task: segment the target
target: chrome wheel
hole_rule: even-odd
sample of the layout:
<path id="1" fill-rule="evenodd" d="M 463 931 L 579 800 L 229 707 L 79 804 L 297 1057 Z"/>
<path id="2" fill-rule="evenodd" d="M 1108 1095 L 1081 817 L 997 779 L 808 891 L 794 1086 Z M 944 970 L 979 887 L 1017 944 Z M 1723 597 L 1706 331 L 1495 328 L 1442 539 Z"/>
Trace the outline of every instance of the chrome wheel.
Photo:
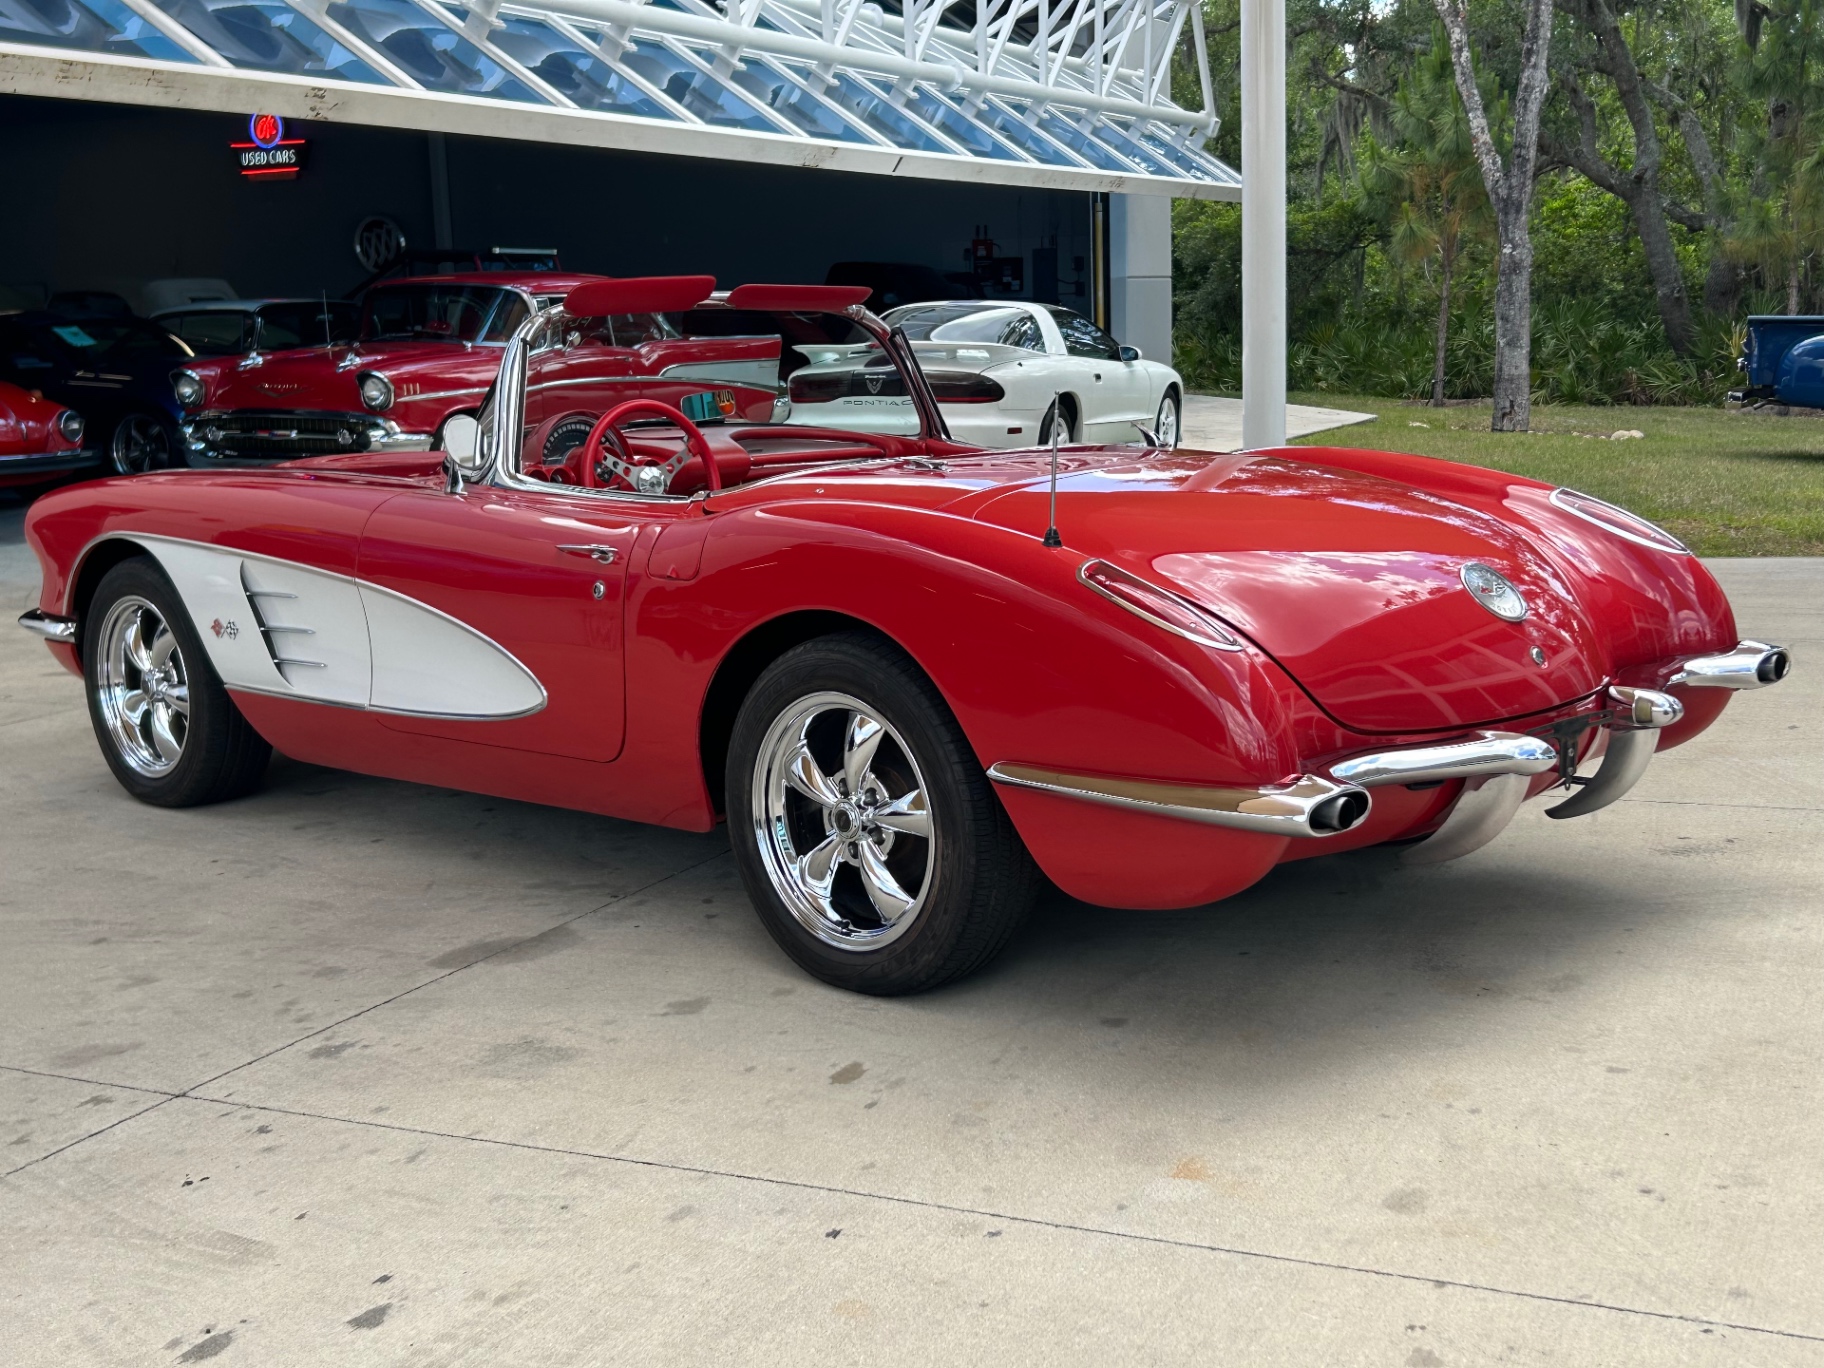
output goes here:
<path id="1" fill-rule="evenodd" d="M 175 637 L 160 611 L 144 598 L 129 595 L 114 602 L 100 628 L 95 672 L 97 701 L 110 738 L 121 760 L 139 775 L 155 778 L 169 773 L 182 758 L 190 726 L 190 679 Z"/>
<path id="2" fill-rule="evenodd" d="M 1162 401 L 1157 417 L 1155 432 L 1163 448 L 1170 449 L 1177 447 L 1180 436 L 1180 410 L 1179 401 L 1169 392 Z"/>
<path id="3" fill-rule="evenodd" d="M 775 719 L 763 737 L 752 773 L 751 810 L 760 857 L 775 892 L 798 922 L 821 942 L 842 950 L 867 951 L 892 943 L 909 930 L 925 905 L 936 867 L 936 832 L 923 774 L 904 740 L 866 704 L 842 692 L 820 692 L 798 699 Z"/>
<path id="4" fill-rule="evenodd" d="M 171 452 L 170 441 L 164 425 L 156 418 L 147 414 L 130 414 L 117 424 L 110 442 L 110 459 L 115 472 L 122 474 L 142 473 L 168 465 Z"/>

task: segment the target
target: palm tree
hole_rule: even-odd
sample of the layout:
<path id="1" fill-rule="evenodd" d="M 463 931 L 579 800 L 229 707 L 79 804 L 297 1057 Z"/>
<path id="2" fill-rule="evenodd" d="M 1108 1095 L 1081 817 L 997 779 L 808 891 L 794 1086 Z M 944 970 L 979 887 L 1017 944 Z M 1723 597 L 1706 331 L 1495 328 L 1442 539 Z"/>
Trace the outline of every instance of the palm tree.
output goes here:
<path id="1" fill-rule="evenodd" d="M 1452 283 L 1460 254 L 1469 239 L 1486 235 L 1493 227 L 1494 217 L 1473 145 L 1469 123 L 1456 88 L 1447 39 L 1440 24 L 1435 30 L 1430 52 L 1419 57 L 1400 81 L 1385 120 L 1394 137 L 1386 145 L 1371 135 L 1365 139 L 1361 178 L 1366 199 L 1389 229 L 1387 252 L 1404 265 L 1436 266 L 1438 305 L 1431 405 L 1443 406 Z"/>

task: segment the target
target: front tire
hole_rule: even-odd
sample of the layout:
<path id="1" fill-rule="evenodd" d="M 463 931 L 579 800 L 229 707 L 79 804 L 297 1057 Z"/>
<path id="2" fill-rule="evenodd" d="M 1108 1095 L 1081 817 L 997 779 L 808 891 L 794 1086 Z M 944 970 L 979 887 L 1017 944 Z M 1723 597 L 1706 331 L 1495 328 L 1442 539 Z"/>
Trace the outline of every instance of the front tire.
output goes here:
<path id="1" fill-rule="evenodd" d="M 726 786 L 731 841 L 745 886 L 769 934 L 800 967 L 833 986 L 881 996 L 921 992 L 973 972 L 999 953 L 1024 917 L 1038 889 L 1038 874 L 954 718 L 932 685 L 904 653 L 870 634 L 856 632 L 815 639 L 784 654 L 762 674 L 743 703 L 731 739 Z"/>
<path id="2" fill-rule="evenodd" d="M 131 475 L 168 467 L 174 464 L 178 446 L 177 441 L 168 424 L 154 414 L 140 412 L 127 414 L 118 421 L 110 438 L 108 450 L 110 466 L 115 474 Z"/>
<path id="3" fill-rule="evenodd" d="M 123 788 L 141 801 L 164 807 L 197 806 L 239 796 L 257 787 L 272 751 L 240 713 L 218 679 L 178 595 L 163 571 L 141 556 L 114 566 L 103 578 L 84 618 L 83 673 L 92 723 L 106 761 Z"/>

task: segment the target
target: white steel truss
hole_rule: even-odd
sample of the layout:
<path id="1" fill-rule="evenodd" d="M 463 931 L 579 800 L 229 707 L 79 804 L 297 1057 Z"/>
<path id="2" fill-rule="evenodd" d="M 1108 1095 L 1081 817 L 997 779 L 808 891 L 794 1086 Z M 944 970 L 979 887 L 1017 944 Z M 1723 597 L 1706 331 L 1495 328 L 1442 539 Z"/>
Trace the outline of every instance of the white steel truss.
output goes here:
<path id="1" fill-rule="evenodd" d="M 876 0 L 274 0 L 65 0 L 74 22 L 50 23 L 36 7 L 0 0 L 0 89 L 39 94 L 67 82 L 72 47 L 93 55 L 90 88 L 127 88 L 137 67 L 186 96 L 214 76 L 235 90 L 308 91 L 312 118 L 329 108 L 403 126 L 441 126 L 419 101 L 386 101 L 384 92 L 515 107 L 500 129 L 539 127 L 522 116 L 534 109 L 608 120 L 616 131 L 593 136 L 568 128 L 562 139 L 748 159 L 756 142 L 783 139 L 830 149 L 765 158 L 936 177 L 953 158 L 974 164 L 971 179 L 1236 197 L 1240 177 L 1201 148 L 1217 127 L 1199 0 L 906 0 L 891 14 Z M 1201 108 L 1182 107 L 1172 99 L 1173 74 L 1194 73 Z M 480 118 L 451 113 L 450 131 L 473 131 Z M 34 68 L 33 57 L 61 58 L 57 73 Z M 208 95 L 179 101 L 215 108 Z"/>

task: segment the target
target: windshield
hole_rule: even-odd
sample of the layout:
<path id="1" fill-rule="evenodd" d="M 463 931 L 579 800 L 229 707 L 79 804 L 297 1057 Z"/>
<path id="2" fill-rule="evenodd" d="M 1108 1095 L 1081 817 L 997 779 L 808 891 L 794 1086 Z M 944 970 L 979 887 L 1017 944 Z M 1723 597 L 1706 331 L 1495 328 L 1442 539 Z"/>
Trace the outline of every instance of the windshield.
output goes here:
<path id="1" fill-rule="evenodd" d="M 914 341 L 997 343 L 1005 345 L 1032 346 L 1040 334 L 1036 322 L 1026 310 L 978 302 L 960 302 L 930 305 L 913 305 L 894 310 L 885 315 L 885 321 L 904 330 L 908 338 Z"/>
<path id="2" fill-rule="evenodd" d="M 517 292 L 497 287 L 435 282 L 410 282 L 377 287 L 368 293 L 363 306 L 360 340 L 366 342 L 403 341 L 504 342 L 529 315 L 525 300 Z"/>
<path id="3" fill-rule="evenodd" d="M 165 329 L 144 319 L 84 319 L 44 324 L 38 331 L 42 338 L 76 354 L 81 364 L 126 364 L 134 361 L 192 357 L 193 351 Z"/>
<path id="4" fill-rule="evenodd" d="M 703 487 L 702 465 L 684 445 L 682 432 L 663 410 L 630 411 L 599 437 L 600 447 L 586 464 L 582 448 L 604 415 L 632 400 L 650 400 L 681 413 L 699 428 L 713 448 L 725 485 L 803 465 L 923 452 L 921 416 L 903 377 L 875 335 L 845 315 L 815 312 L 763 312 L 711 306 L 679 313 L 576 319 L 556 311 L 530 332 L 518 468 L 525 476 L 549 482 L 677 496 Z"/>
<path id="5" fill-rule="evenodd" d="M 353 306 L 339 301 L 267 304 L 260 311 L 259 345 L 264 350 L 314 346 L 349 342 L 355 335 L 356 316 Z"/>

